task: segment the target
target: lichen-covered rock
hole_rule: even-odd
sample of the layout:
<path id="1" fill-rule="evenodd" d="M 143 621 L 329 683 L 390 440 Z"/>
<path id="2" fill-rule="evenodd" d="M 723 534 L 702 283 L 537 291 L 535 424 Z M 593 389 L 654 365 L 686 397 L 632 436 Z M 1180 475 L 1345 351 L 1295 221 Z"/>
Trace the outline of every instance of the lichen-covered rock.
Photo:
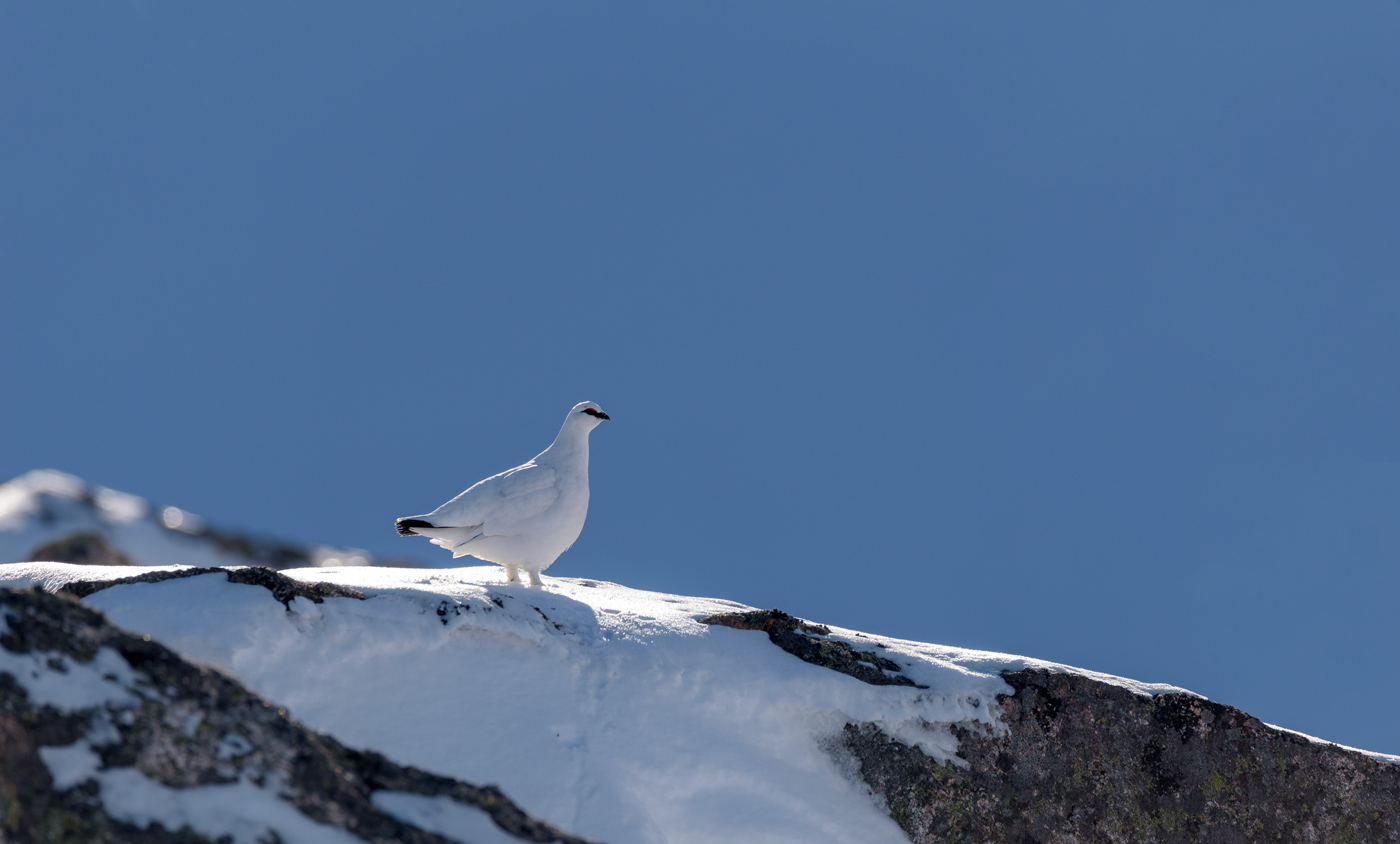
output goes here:
<path id="1" fill-rule="evenodd" d="M 488 817 L 499 831 L 528 842 L 583 842 L 524 813 L 496 788 L 477 786 L 396 764 L 378 754 L 353 750 L 307 729 L 224 674 L 192 664 L 162 645 L 112 627 L 101 615 L 70 598 L 35 591 L 2 590 L 0 598 L 0 842 L 139 842 L 153 844 L 239 840 L 292 841 L 313 829 L 316 839 L 411 844 L 446 844 L 450 840 L 378 808 L 375 793 L 425 796 Z"/>
<path id="2" fill-rule="evenodd" d="M 920 751 L 896 742 L 872 724 L 848 724 L 843 746 L 860 762 L 862 779 L 886 800 L 890 813 L 914 842 L 1005 842 L 1009 844 L 1198 844 L 1258 844 L 1268 842 L 1359 844 L 1400 841 L 1400 767 L 1357 752 L 1273 728 L 1237 709 L 1188 694 L 1136 695 L 1128 690 L 1074 674 L 1025 669 L 1003 675 L 1016 693 L 999 698 L 1010 735 L 996 736 L 961 731 L 959 754 L 970 766 L 939 765 Z"/>

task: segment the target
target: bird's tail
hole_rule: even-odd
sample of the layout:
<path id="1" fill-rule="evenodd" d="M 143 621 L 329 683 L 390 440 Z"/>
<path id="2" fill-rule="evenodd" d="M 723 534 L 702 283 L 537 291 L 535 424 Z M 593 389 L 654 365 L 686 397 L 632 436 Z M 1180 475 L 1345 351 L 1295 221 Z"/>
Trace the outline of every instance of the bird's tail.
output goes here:
<path id="1" fill-rule="evenodd" d="M 414 530 L 414 528 L 430 528 L 434 527 L 431 523 L 422 519 L 410 517 L 396 519 L 396 528 L 398 533 L 402 536 L 408 536 L 423 535 Z"/>

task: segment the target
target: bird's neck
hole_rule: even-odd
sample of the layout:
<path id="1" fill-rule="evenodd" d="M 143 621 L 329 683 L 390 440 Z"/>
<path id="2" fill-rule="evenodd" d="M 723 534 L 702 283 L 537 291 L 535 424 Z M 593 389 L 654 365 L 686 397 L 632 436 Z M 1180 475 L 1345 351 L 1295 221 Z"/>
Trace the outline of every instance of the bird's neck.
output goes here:
<path id="1" fill-rule="evenodd" d="M 536 458 L 535 462 L 552 465 L 581 464 L 586 467 L 588 463 L 588 446 L 590 430 L 584 426 L 566 423 L 552 444 Z"/>

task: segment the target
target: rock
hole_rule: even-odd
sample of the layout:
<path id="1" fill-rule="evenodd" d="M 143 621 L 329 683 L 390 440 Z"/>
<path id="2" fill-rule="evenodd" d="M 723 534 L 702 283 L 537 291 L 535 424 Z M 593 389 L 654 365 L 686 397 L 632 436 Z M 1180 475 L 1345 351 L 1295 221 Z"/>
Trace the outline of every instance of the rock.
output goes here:
<path id="1" fill-rule="evenodd" d="M 325 597 L 345 597 L 364 600 L 366 596 L 358 590 L 328 583 L 295 580 L 266 567 L 231 568 L 221 567 L 191 567 L 172 571 L 150 571 L 132 577 L 93 581 L 72 581 L 63 585 L 58 591 L 80 598 L 113 586 L 135 583 L 152 583 L 218 572 L 224 573 L 229 582 L 263 586 L 290 611 L 290 601 L 299 596 L 315 603 L 322 603 Z"/>
<path id="2" fill-rule="evenodd" d="M 874 723 L 849 723 L 829 749 L 839 765 L 855 759 L 862 779 L 914 844 L 1198 844 L 1256 844 L 1275 840 L 1303 844 L 1365 844 L 1400 841 L 1400 766 L 1365 753 L 1272 727 L 1237 709 L 1188 693 L 1143 694 L 1078 674 L 1028 668 L 1001 674 L 1015 693 L 998 697 L 1006 734 L 954 724 L 960 764 L 938 761 L 895 739 Z M 700 622 L 767 632 L 771 642 L 801 659 L 871 682 L 912 684 L 906 677 L 888 676 L 898 665 L 825 638 L 830 629 L 774 610 L 706 616 Z"/>
<path id="3" fill-rule="evenodd" d="M 502 833 L 524 841 L 583 843 L 524 812 L 493 786 L 478 786 L 397 764 L 380 755 L 351 749 L 307 729 L 221 672 L 190 663 L 158 643 L 122 631 L 71 598 L 34 591 L 0 590 L 0 811 L 0 842 L 138 842 L 154 844 L 245 840 L 284 841 L 302 837 L 287 830 L 337 832 L 368 843 L 445 844 L 450 840 L 378 808 L 376 792 L 441 798 L 432 806 L 481 813 Z"/>
<path id="4" fill-rule="evenodd" d="M 33 550 L 28 558 L 32 561 L 45 561 L 62 562 L 85 565 L 107 565 L 130 566 L 135 564 L 113 548 L 109 544 L 100 534 L 84 532 L 79 532 L 45 544 Z"/>
<path id="5" fill-rule="evenodd" d="M 831 633 L 829 628 L 800 620 L 777 609 L 750 612 L 717 614 L 698 619 L 701 623 L 741 629 L 765 631 L 774 644 L 806 662 L 826 667 L 873 685 L 901 685 L 925 689 L 901 674 L 902 668 L 894 661 L 871 652 L 857 650 L 846 642 L 822 638 Z"/>
<path id="6" fill-rule="evenodd" d="M 1188 694 L 1160 694 L 1149 698 L 1084 676 L 1025 669 L 1002 675 L 1016 691 L 999 699 L 1010 733 L 1002 738 L 959 730 L 959 754 L 970 766 L 939 765 L 920 751 L 895 742 L 874 724 L 847 724 L 843 745 L 860 762 L 862 779 L 887 802 L 890 814 L 915 844 L 938 842 L 1013 842 L 1017 844 L 1197 844 L 1257 844 L 1261 842 L 1400 842 L 1400 767 L 1359 752 L 1270 727 L 1240 710 Z"/>
<path id="7" fill-rule="evenodd" d="M 39 561 L 142 566 L 187 565 L 250 565 L 276 569 L 312 566 L 386 565 L 415 567 L 419 564 L 407 559 L 377 559 L 361 549 L 302 544 L 212 526 L 194 514 L 177 507 L 155 505 L 138 496 L 91 484 L 75 476 L 52 470 L 35 470 L 0 484 L 0 562 Z"/>

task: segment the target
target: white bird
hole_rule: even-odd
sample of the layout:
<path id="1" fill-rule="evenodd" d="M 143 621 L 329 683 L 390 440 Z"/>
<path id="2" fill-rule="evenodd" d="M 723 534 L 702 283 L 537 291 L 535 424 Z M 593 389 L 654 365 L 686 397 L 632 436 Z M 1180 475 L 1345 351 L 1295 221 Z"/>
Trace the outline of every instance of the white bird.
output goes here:
<path id="1" fill-rule="evenodd" d="M 518 569 L 528 572 L 531 585 L 542 586 L 539 575 L 578 539 L 585 522 L 589 500 L 588 468 L 590 431 L 609 417 L 596 403 L 585 401 L 573 407 L 553 443 L 530 462 L 480 481 L 428 514 L 396 519 L 396 527 L 401 536 L 428 535 L 432 543 L 452 551 L 454 558 L 469 555 L 504 566 L 507 581 L 519 582 Z"/>

